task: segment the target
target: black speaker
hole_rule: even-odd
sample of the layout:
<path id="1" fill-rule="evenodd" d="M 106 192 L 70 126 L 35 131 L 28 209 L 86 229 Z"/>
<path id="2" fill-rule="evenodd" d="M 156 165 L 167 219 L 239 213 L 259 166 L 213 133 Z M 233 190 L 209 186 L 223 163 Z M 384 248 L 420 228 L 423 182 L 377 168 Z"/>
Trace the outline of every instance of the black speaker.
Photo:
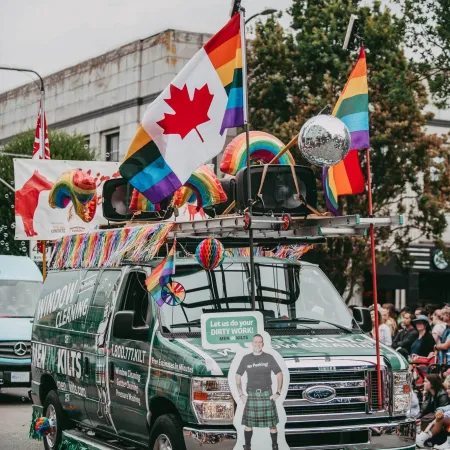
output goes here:
<path id="1" fill-rule="evenodd" d="M 204 208 L 205 213 L 210 217 L 214 217 L 222 214 L 236 198 L 236 181 L 234 177 L 228 177 L 221 180 L 220 181 L 223 189 L 227 196 L 227 201 L 210 207 Z M 235 208 L 231 208 L 233 209 L 228 214 L 232 214 L 238 210 Z"/>
<path id="2" fill-rule="evenodd" d="M 251 193 L 248 192 L 247 175 L 247 168 L 241 169 L 236 176 L 236 205 L 238 210 L 244 210 L 248 205 L 248 199 L 258 200 L 253 206 L 253 214 L 259 215 L 272 213 L 276 215 L 287 213 L 293 216 L 302 216 L 312 213 L 299 198 L 293 174 L 291 167 L 293 167 L 301 197 L 313 208 L 317 208 L 317 185 L 313 170 L 309 167 L 301 166 L 277 165 L 269 165 L 264 180 L 261 191 L 261 197 L 257 195 L 259 191 L 264 169 L 264 165 L 255 165 L 250 167 L 251 185 Z"/>
<path id="3" fill-rule="evenodd" d="M 159 205 L 159 211 L 145 212 L 135 215 L 135 212 L 130 210 L 130 203 L 134 189 L 123 177 L 106 181 L 103 186 L 103 216 L 108 220 L 112 222 L 117 222 L 129 220 L 133 217 L 133 221 L 155 221 L 169 219 L 173 213 L 173 209 L 169 207 L 172 197 L 170 196 L 162 201 Z"/>

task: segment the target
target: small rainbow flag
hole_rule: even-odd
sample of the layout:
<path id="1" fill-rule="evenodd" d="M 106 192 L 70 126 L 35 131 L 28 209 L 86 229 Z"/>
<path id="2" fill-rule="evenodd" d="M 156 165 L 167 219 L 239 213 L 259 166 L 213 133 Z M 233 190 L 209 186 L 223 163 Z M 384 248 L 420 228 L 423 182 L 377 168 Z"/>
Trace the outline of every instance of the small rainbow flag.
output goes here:
<path id="1" fill-rule="evenodd" d="M 165 303 L 161 295 L 161 291 L 162 287 L 170 281 L 171 276 L 173 276 L 175 272 L 175 258 L 176 240 L 174 243 L 168 255 L 153 269 L 151 273 L 147 278 L 145 282 L 147 289 L 150 293 L 155 302 L 161 307 Z"/>
<path id="2" fill-rule="evenodd" d="M 323 168 L 322 178 L 325 197 L 328 209 L 335 215 L 339 215 L 338 204 L 338 196 L 362 193 L 366 184 L 361 170 L 358 153 L 353 151 L 370 147 L 369 134 L 368 95 L 367 68 L 364 47 L 361 47 L 358 61 L 352 71 L 332 114 L 342 120 L 347 126 L 351 135 L 351 149 L 344 160 L 333 166 Z"/>
<path id="3" fill-rule="evenodd" d="M 161 210 L 160 204 L 158 202 L 156 205 L 152 203 L 142 194 L 137 190 L 133 189 L 129 207 L 129 210 L 133 212 L 156 212 Z"/>

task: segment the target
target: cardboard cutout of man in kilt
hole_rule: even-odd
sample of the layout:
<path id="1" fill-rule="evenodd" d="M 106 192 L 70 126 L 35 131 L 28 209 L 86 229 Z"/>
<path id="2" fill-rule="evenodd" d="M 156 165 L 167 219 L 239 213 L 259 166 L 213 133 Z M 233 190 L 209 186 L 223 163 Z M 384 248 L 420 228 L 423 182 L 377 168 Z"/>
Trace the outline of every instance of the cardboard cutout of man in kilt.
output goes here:
<path id="1" fill-rule="evenodd" d="M 251 441 L 253 433 L 253 427 L 262 428 L 270 428 L 270 435 L 272 442 L 272 450 L 278 450 L 278 434 L 277 425 L 279 421 L 276 404 L 276 400 L 280 397 L 283 384 L 283 373 L 281 369 L 273 356 L 262 351 L 264 344 L 263 338 L 260 334 L 256 334 L 253 338 L 252 342 L 253 352 L 244 356 L 241 361 L 236 373 L 236 386 L 241 400 L 245 405 L 242 422 L 245 427 L 244 431 L 245 441 L 244 450 L 251 450 Z M 272 393 L 272 371 L 277 377 L 277 393 Z M 245 396 L 242 387 L 242 376 L 247 372 L 247 391 Z"/>

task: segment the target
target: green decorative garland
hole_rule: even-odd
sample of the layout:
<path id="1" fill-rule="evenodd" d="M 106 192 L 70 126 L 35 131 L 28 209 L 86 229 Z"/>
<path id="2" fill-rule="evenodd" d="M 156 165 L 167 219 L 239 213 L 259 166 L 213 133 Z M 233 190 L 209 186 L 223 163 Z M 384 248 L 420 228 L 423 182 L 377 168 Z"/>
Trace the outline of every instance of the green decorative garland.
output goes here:
<path id="1" fill-rule="evenodd" d="M 43 407 L 41 406 L 33 405 L 32 408 L 32 416 L 29 433 L 29 438 L 32 439 L 38 440 L 42 440 L 42 436 L 35 432 L 35 426 L 36 422 L 39 417 L 43 416 Z"/>
<path id="2" fill-rule="evenodd" d="M 99 447 L 90 445 L 85 443 L 86 442 L 81 442 L 75 438 L 68 436 L 63 432 L 62 442 L 61 443 L 58 450 L 98 450 Z"/>

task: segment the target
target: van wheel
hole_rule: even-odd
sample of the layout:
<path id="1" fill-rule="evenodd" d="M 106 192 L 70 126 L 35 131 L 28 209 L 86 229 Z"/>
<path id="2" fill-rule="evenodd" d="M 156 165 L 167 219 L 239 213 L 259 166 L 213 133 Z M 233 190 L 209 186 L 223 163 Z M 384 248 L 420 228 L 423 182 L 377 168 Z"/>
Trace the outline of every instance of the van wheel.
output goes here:
<path id="1" fill-rule="evenodd" d="M 184 450 L 186 449 L 183 436 L 183 432 L 181 424 L 176 415 L 172 414 L 166 414 L 157 418 L 152 429 L 150 436 L 149 448 L 152 450 Z"/>
<path id="2" fill-rule="evenodd" d="M 51 390 L 48 394 L 44 402 L 44 416 L 49 418 L 53 423 L 53 428 L 49 434 L 43 438 L 45 450 L 57 450 L 62 441 L 62 432 L 66 424 L 64 413 L 56 392 L 57 391 Z"/>

